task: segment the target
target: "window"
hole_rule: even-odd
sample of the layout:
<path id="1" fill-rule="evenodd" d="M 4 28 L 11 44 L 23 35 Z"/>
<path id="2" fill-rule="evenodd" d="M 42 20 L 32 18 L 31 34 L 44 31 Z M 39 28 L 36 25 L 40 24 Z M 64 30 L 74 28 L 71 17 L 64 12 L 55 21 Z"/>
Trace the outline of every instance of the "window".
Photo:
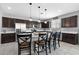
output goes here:
<path id="1" fill-rule="evenodd" d="M 26 31 L 26 24 L 22 23 L 16 23 L 15 27 L 17 28 L 15 29 L 21 29 L 21 33 L 22 32 Z"/>

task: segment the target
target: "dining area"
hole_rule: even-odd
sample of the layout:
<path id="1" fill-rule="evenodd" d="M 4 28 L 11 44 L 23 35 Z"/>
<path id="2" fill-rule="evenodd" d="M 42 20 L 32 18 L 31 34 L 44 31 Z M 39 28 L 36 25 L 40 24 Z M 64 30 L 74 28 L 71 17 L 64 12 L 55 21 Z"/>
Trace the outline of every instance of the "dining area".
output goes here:
<path id="1" fill-rule="evenodd" d="M 68 0 L 64 1 L 66 0 L 48 0 L 43 1 L 45 0 L 20 0 L 22 1 L 18 0 L 5 0 L 0 1 L 0 58 L 3 59 L 74 59 L 79 58 L 79 26 L 79 5 L 78 1 L 74 0 L 73 1 Z"/>
<path id="2" fill-rule="evenodd" d="M 78 50 L 79 50 L 79 20 L 78 20 L 79 17 L 78 15 L 79 15 L 79 11 L 74 11 L 73 8 L 76 9 L 75 7 L 79 8 L 78 6 L 79 6 L 79 4 L 66 4 L 66 3 L 65 4 L 58 4 L 58 3 L 57 4 L 53 4 L 53 3 L 21 3 L 19 4 L 17 3 L 15 4 L 15 3 L 8 3 L 7 5 L 6 3 L 0 4 L 1 7 L 4 7 L 0 9 L 5 10 L 3 11 L 5 13 L 6 12 L 6 14 L 0 13 L 1 16 L 0 18 L 2 19 L 0 21 L 1 23 L 0 23 L 1 26 L 0 26 L 0 55 L 76 55 L 76 54 L 79 54 Z M 61 15 L 58 16 L 55 16 L 51 18 L 49 16 L 52 16 L 54 12 L 56 13 L 54 15 L 56 14 L 57 15 L 58 14 L 58 12 L 61 12 Z M 56 9 L 60 7 L 60 9 L 63 9 L 64 8 L 64 10 L 68 10 L 68 12 L 65 12 L 63 13 L 61 12 L 61 10 L 58 9 Z M 74 12 L 71 12 L 68 8 L 72 9 Z M 64 8 L 64 6 L 66 7 L 68 5 L 69 7 L 67 7 L 67 9 Z M 56 6 L 56 8 L 54 7 L 53 9 L 52 6 Z M 54 10 L 58 10 L 58 12 Z M 70 7 L 73 7 L 73 8 L 70 8 Z M 12 8 L 12 9 L 9 9 L 9 8 Z M 75 6 L 73 7 L 73 5 Z M 20 8 L 19 6 L 21 6 Z M 9 12 L 11 10 L 11 12 Z M 21 17 L 22 15 L 23 17 Z M 65 5 L 63 6 L 63 5 Z M 52 11 L 50 12 L 50 11 Z M 11 15 L 11 14 L 13 14 Z M 61 6 L 62 6 L 62 7 Z M 6 7 L 6 8 L 5 7 Z M 18 7 L 19 7 L 19 8 Z M 78 10 L 79 10 L 79 9 Z M 7 11 L 6 10 L 7 10 Z M 9 11 L 8 11 L 9 10 Z M 70 12 L 70 13 L 69 13 Z M 10 13 L 10 14 L 9 13 Z M 6 15 L 7 14 L 7 15 Z M 15 15 L 15 16 L 14 16 Z M 24 15 L 24 16 L 23 15 Z M 49 18 L 48 18 L 49 17 Z"/>
<path id="3" fill-rule="evenodd" d="M 17 38 L 18 48 L 18 55 L 21 55 L 21 52 L 25 50 L 25 51 L 29 51 L 25 53 L 27 53 L 27 55 L 42 55 L 39 53 L 44 53 L 44 55 L 49 55 L 50 52 L 51 54 L 52 49 L 51 49 L 52 47 L 54 52 L 57 48 L 58 47 L 59 49 L 60 45 L 60 40 L 61 32 L 54 32 L 54 33 L 50 31 L 39 31 L 35 32 L 28 32 L 16 34 Z M 34 36 L 33 35 L 37 36 L 36 39 L 32 37 Z M 58 45 L 58 46 L 57 47 L 57 45 Z"/>

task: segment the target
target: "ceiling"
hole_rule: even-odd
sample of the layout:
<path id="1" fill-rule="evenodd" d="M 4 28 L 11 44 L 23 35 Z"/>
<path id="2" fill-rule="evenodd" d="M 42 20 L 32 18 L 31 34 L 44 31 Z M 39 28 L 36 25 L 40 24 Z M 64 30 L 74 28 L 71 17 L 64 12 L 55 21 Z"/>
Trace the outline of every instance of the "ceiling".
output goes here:
<path id="1" fill-rule="evenodd" d="M 51 18 L 57 16 L 68 13 L 79 10 L 79 3 L 33 3 L 31 7 L 31 17 L 35 19 L 39 19 L 39 13 L 40 15 L 40 19 L 42 20 Z M 7 15 L 11 15 L 11 16 L 25 18 L 29 18 L 30 14 L 30 7 L 28 3 L 0 3 L 0 8 L 3 12 L 3 14 Z M 38 7 L 38 6 L 40 6 L 40 13 Z M 45 15 L 45 10 L 43 9 L 47 9 L 46 13 Z"/>

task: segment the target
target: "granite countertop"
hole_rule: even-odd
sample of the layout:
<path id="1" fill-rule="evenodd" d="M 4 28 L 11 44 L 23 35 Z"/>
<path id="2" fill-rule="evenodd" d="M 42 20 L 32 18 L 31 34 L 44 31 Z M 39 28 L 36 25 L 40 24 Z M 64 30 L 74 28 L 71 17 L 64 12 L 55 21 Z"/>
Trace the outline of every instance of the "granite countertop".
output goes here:
<path id="1" fill-rule="evenodd" d="M 63 33 L 69 33 L 74 34 L 78 34 L 78 32 L 74 31 L 70 32 L 72 31 L 60 31 Z"/>
<path id="2" fill-rule="evenodd" d="M 13 33 L 17 33 L 14 31 L 9 31 L 5 32 L 1 32 L 1 34 Z"/>

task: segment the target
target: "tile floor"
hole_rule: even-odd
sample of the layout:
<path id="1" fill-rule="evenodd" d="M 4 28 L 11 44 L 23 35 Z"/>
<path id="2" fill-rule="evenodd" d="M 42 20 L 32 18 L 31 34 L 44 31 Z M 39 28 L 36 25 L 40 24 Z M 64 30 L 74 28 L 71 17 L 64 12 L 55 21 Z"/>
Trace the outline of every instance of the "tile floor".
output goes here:
<path id="1" fill-rule="evenodd" d="M 63 42 L 61 42 L 61 47 L 56 47 L 58 48 L 54 51 L 52 47 L 52 53 L 49 53 L 49 55 L 79 55 L 79 45 L 74 45 Z M 18 49 L 17 42 L 11 42 L 13 43 L 0 44 L 0 55 L 17 55 L 18 53 Z M 21 53 L 23 54 L 21 55 L 26 55 L 26 51 Z M 40 53 L 40 55 L 45 55 L 45 52 L 41 52 L 43 53 Z M 37 55 L 33 53 L 33 50 L 32 53 L 33 55 Z"/>

